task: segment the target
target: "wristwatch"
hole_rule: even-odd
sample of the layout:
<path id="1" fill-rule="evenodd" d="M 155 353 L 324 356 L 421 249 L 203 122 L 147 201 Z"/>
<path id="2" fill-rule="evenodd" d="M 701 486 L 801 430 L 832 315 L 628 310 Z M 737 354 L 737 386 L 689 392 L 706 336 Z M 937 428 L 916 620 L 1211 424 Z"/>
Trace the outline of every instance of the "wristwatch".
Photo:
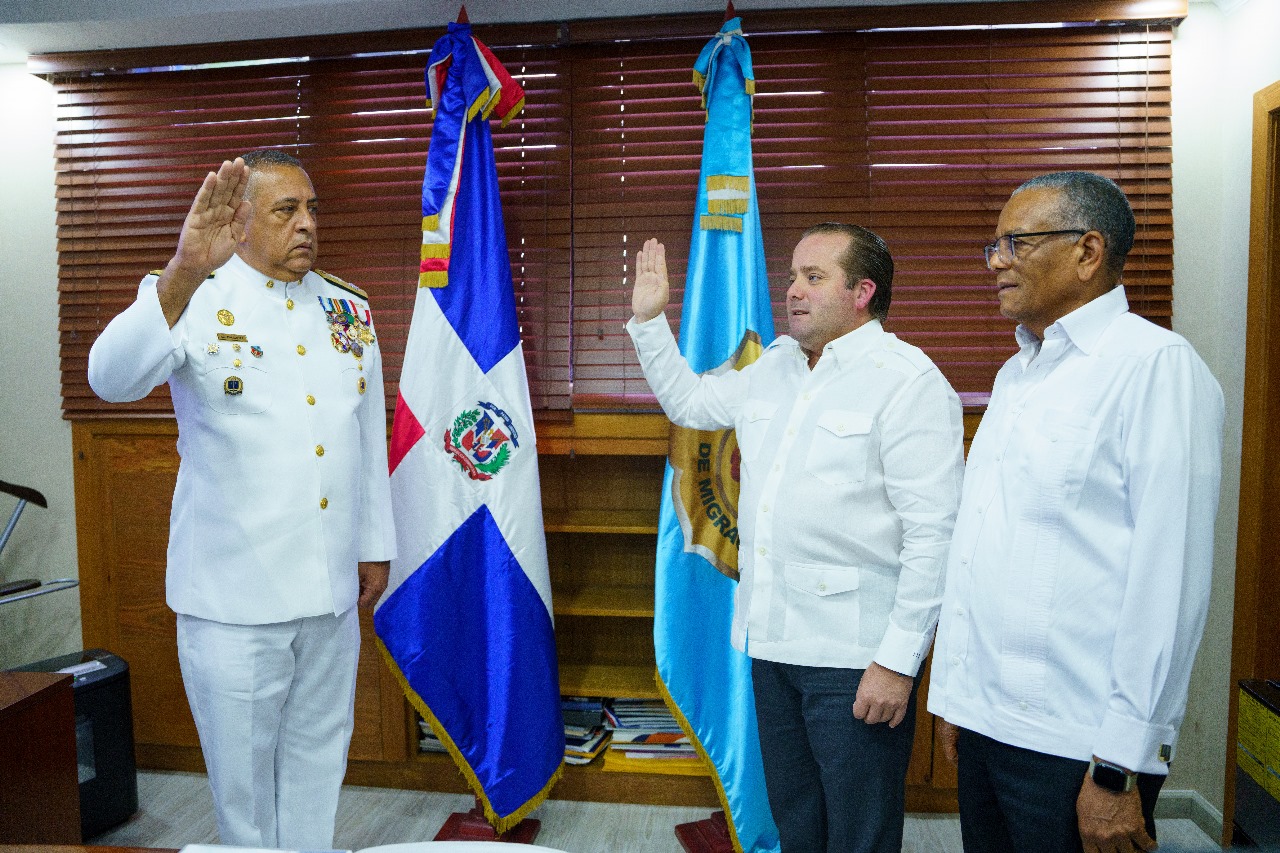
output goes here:
<path id="1" fill-rule="evenodd" d="M 1089 764 L 1088 774 L 1095 784 L 1104 789 L 1117 793 L 1128 793 L 1136 787 L 1137 774 L 1115 764 L 1092 757 Z"/>

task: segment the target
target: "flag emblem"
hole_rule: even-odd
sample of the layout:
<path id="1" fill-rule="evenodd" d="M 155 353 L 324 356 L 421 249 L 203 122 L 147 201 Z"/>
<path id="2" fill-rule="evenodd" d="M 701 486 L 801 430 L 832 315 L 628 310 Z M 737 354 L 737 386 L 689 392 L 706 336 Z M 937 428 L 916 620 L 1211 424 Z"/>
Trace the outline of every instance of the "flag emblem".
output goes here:
<path id="1" fill-rule="evenodd" d="M 451 429 L 444 431 L 443 447 L 472 480 L 489 481 L 508 464 L 515 448 L 519 447 L 517 432 L 509 415 L 494 404 L 480 401 L 477 408 L 464 410 L 456 416 Z"/>

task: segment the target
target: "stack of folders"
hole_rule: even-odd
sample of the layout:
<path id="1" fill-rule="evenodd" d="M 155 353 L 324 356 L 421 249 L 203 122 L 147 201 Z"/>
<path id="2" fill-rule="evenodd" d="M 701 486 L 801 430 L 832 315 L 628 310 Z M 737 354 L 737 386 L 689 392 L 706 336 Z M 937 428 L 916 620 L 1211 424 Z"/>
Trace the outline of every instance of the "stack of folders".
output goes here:
<path id="1" fill-rule="evenodd" d="M 606 710 L 606 720 L 612 731 L 610 743 L 606 751 L 604 769 L 665 773 L 698 772 L 702 766 L 696 751 L 663 701 L 659 699 L 640 699 L 620 698 L 614 700 Z"/>
<path id="2" fill-rule="evenodd" d="M 431 729 L 426 720 L 419 717 L 418 722 L 421 733 L 419 741 L 419 749 L 420 753 L 445 753 L 447 750 L 443 743 L 439 740 Z"/>
<path id="3" fill-rule="evenodd" d="M 565 762 L 569 764 L 588 764 L 606 748 L 609 738 L 609 731 L 603 723 L 608 700 L 598 697 L 565 696 L 561 698 L 565 735 Z"/>

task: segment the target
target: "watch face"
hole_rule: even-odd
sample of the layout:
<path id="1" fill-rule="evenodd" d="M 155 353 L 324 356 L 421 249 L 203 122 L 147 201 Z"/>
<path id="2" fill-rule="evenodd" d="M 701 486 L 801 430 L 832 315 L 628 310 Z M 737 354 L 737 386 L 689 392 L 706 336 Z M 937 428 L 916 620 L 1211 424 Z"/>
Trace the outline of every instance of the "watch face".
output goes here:
<path id="1" fill-rule="evenodd" d="M 1122 770 L 1103 764 L 1094 764 L 1091 775 L 1093 780 L 1099 787 L 1118 793 L 1124 793 L 1128 787 L 1129 777 Z"/>

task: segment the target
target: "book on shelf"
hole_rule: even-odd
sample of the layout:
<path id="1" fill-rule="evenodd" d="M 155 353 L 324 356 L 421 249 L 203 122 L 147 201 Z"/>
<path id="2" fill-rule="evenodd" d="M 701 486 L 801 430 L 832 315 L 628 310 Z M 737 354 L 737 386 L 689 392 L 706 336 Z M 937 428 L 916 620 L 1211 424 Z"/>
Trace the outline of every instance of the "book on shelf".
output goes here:
<path id="1" fill-rule="evenodd" d="M 570 725 L 586 727 L 593 727 L 603 724 L 605 711 L 609 699 L 601 697 L 562 696 L 562 713 L 566 727 Z"/>
<path id="2" fill-rule="evenodd" d="M 439 740 L 431 729 L 428 723 L 423 719 L 419 718 L 418 722 L 421 734 L 419 740 L 419 751 L 425 753 L 446 753 L 447 750 L 443 743 Z"/>
<path id="3" fill-rule="evenodd" d="M 702 776 L 709 775 L 709 771 L 700 757 L 691 757 L 655 759 L 634 757 L 619 750 L 607 749 L 603 753 L 601 769 L 608 772 L 652 773 L 656 774 Z"/>
<path id="4" fill-rule="evenodd" d="M 580 765 L 589 763 L 605 749 L 609 741 L 610 733 L 602 724 L 591 728 L 565 725 L 565 763 Z"/>

